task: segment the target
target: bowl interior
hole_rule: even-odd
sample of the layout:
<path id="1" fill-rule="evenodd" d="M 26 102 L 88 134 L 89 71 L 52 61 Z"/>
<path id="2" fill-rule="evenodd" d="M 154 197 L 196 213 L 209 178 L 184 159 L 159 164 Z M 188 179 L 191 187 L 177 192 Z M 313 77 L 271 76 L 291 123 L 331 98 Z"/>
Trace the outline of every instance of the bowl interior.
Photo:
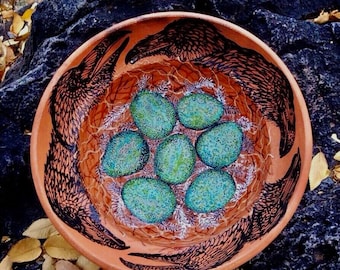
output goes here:
<path id="1" fill-rule="evenodd" d="M 42 97 L 34 123 L 31 148 L 32 171 L 37 192 L 45 210 L 57 228 L 75 247 L 105 268 L 124 269 L 148 269 L 153 266 L 197 267 L 201 269 L 220 267 L 234 268 L 258 253 L 278 235 L 295 211 L 305 189 L 311 156 L 311 134 L 308 115 L 301 93 L 292 76 L 280 59 L 262 42 L 244 30 L 230 23 L 209 16 L 179 12 L 171 12 L 144 16 L 120 23 L 97 35 L 82 46 L 59 68 Z"/>

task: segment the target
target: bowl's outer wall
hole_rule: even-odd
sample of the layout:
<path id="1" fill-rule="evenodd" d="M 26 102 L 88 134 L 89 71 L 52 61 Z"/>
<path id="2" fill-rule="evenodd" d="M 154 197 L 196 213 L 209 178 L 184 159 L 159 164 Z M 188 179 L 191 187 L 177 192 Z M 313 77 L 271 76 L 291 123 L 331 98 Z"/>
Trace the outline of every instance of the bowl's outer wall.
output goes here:
<path id="1" fill-rule="evenodd" d="M 122 265 L 119 259 L 123 255 L 132 258 L 128 254 L 132 250 L 124 251 L 116 251 L 109 248 L 92 242 L 71 228 L 65 225 L 56 215 L 49 204 L 44 185 L 44 171 L 46 159 L 51 137 L 50 133 L 52 128 L 51 119 L 49 112 L 49 101 L 52 89 L 64 72 L 78 63 L 84 55 L 95 46 L 95 44 L 109 33 L 121 29 L 128 28 L 132 24 L 143 21 L 156 20 L 159 29 L 168 21 L 185 16 L 188 17 L 198 17 L 216 24 L 219 28 L 227 37 L 243 47 L 252 49 L 263 55 L 267 60 L 275 65 L 283 72 L 290 82 L 294 95 L 294 101 L 296 120 L 296 139 L 293 149 L 299 148 L 302 162 L 299 179 L 288 205 L 286 213 L 275 227 L 268 233 L 259 239 L 249 242 L 230 260 L 217 269 L 232 269 L 240 265 L 250 259 L 262 250 L 279 234 L 289 221 L 296 209 L 302 197 L 306 186 L 312 153 L 312 142 L 310 121 L 304 100 L 300 90 L 292 75 L 287 68 L 279 58 L 268 46 L 251 34 L 237 26 L 223 20 L 204 15 L 190 13 L 176 12 L 168 12 L 158 14 L 148 15 L 125 21 L 97 35 L 84 44 L 66 60 L 56 73 L 47 88 L 41 100 L 35 117 L 31 141 L 31 164 L 34 183 L 40 200 L 48 216 L 56 227 L 66 239 L 80 251 L 94 261 L 106 268 L 111 269 L 129 269 Z M 117 63 L 117 72 L 123 72 L 124 68 L 120 69 L 118 65 L 123 64 L 123 61 Z M 146 31 L 140 31 L 139 35 L 145 35 L 151 28 Z M 140 243 L 136 243 L 136 246 L 141 248 L 144 253 L 143 247 Z M 144 262 L 150 264 L 150 260 L 144 260 Z M 146 252 L 153 253 L 152 248 Z M 280 168 L 280 165 L 274 165 L 274 167 Z M 163 17 L 162 22 L 158 17 Z M 224 33 L 224 28 L 229 29 Z M 289 155 L 285 158 L 292 159 Z M 155 29 L 151 32 L 157 32 Z"/>

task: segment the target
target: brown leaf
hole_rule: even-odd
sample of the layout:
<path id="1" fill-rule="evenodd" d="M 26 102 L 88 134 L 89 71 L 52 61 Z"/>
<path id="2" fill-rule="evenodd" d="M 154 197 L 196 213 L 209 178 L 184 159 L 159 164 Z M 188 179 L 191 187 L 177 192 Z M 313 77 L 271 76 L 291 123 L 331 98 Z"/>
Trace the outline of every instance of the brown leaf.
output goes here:
<path id="1" fill-rule="evenodd" d="M 14 262 L 19 263 L 32 261 L 39 257 L 42 251 L 40 241 L 36 239 L 30 238 L 26 238 L 19 241 L 11 247 L 11 248 L 8 253 L 8 255 L 10 258 L 12 262 Z"/>
<path id="2" fill-rule="evenodd" d="M 12 270 L 12 267 L 13 263 L 8 255 L 6 255 L 0 263 L 0 270 Z"/>
<path id="3" fill-rule="evenodd" d="M 332 177 L 334 181 L 339 182 L 340 182 L 340 165 L 337 165 L 333 168 L 332 173 Z"/>
<path id="4" fill-rule="evenodd" d="M 57 262 L 55 266 L 56 266 L 56 270 L 80 270 L 80 268 L 79 268 L 75 265 L 68 261 L 62 260 L 61 260 Z"/>
<path id="5" fill-rule="evenodd" d="M 99 270 L 100 268 L 100 267 L 85 257 L 81 255 L 77 260 L 76 263 L 77 266 L 83 270 Z"/>
<path id="6" fill-rule="evenodd" d="M 24 236 L 27 236 L 32 238 L 41 239 L 47 239 L 49 236 L 57 234 L 57 231 L 48 218 L 43 218 L 33 222 L 23 233 Z"/>
<path id="7" fill-rule="evenodd" d="M 10 236 L 7 236 L 5 235 L 1 237 L 1 244 L 6 243 L 10 241 L 11 241 L 11 240 Z"/>
<path id="8" fill-rule="evenodd" d="M 0 3 L 0 11 L 12 9 L 11 6 L 6 3 Z"/>
<path id="9" fill-rule="evenodd" d="M 328 164 L 324 154 L 320 152 L 314 156 L 311 163 L 311 168 L 309 174 L 309 179 L 310 189 L 313 190 L 320 185 L 321 181 L 323 180 L 330 175 L 330 171 L 328 168 Z"/>
<path id="10" fill-rule="evenodd" d="M 329 19 L 331 21 L 340 21 L 340 12 L 338 10 L 334 10 L 330 12 Z"/>
<path id="11" fill-rule="evenodd" d="M 320 12 L 319 16 L 313 19 L 313 22 L 320 24 L 323 24 L 329 22 L 340 21 L 340 12 L 337 10 L 333 10 L 329 12 L 325 12 L 324 10 Z"/>
<path id="12" fill-rule="evenodd" d="M 61 235 L 53 235 L 48 238 L 43 245 L 45 249 L 47 254 L 53 258 L 68 260 L 75 260 L 80 256 L 79 252 L 74 249 Z"/>
<path id="13" fill-rule="evenodd" d="M 7 46 L 6 47 L 6 65 L 8 66 L 10 65 L 15 61 L 16 57 L 14 52 L 12 48 Z"/>
<path id="14" fill-rule="evenodd" d="M 7 63 L 6 62 L 7 51 L 6 47 L 3 43 L 1 39 L 0 40 L 0 71 L 4 71 L 6 67 Z"/>

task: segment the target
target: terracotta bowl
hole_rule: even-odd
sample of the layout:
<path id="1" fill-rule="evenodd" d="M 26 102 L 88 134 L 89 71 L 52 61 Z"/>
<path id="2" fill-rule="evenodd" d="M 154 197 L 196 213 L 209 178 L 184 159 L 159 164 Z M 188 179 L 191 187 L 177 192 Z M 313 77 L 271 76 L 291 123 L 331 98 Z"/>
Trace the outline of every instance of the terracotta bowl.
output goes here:
<path id="1" fill-rule="evenodd" d="M 311 159 L 312 143 L 310 122 L 303 97 L 295 80 L 285 65 L 272 50 L 256 37 L 234 24 L 205 15 L 181 12 L 168 12 L 142 16 L 119 23 L 93 37 L 72 54 L 57 71 L 44 93 L 35 116 L 31 145 L 31 165 L 35 186 L 40 200 L 48 216 L 63 236 L 79 251 L 106 269 L 232 269 L 244 263 L 265 248 L 282 230 L 294 213 L 304 192 Z"/>

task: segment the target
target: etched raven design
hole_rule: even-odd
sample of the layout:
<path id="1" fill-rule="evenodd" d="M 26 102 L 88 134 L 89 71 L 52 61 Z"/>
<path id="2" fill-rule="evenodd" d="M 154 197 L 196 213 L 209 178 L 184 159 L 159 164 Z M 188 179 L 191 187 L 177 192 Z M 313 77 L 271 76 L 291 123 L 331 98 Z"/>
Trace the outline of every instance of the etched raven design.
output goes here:
<path id="1" fill-rule="evenodd" d="M 104 58 L 112 48 L 116 44 L 129 32 L 126 31 L 120 31 L 111 34 L 105 38 L 81 61 L 79 65 L 70 69 L 63 74 L 54 87 L 50 99 L 50 112 L 52 119 L 52 137 L 45 167 L 45 187 L 47 196 L 54 211 L 64 222 L 81 233 L 86 237 L 95 242 L 117 249 L 124 249 L 128 248 L 123 241 L 116 237 L 102 225 L 97 211 L 92 204 L 85 188 L 82 183 L 78 167 L 78 151 L 77 142 L 79 135 L 79 129 L 85 117 L 94 104 L 96 104 L 110 85 L 115 67 L 118 59 L 127 44 L 129 39 L 125 38 L 117 49 L 105 60 Z"/>

